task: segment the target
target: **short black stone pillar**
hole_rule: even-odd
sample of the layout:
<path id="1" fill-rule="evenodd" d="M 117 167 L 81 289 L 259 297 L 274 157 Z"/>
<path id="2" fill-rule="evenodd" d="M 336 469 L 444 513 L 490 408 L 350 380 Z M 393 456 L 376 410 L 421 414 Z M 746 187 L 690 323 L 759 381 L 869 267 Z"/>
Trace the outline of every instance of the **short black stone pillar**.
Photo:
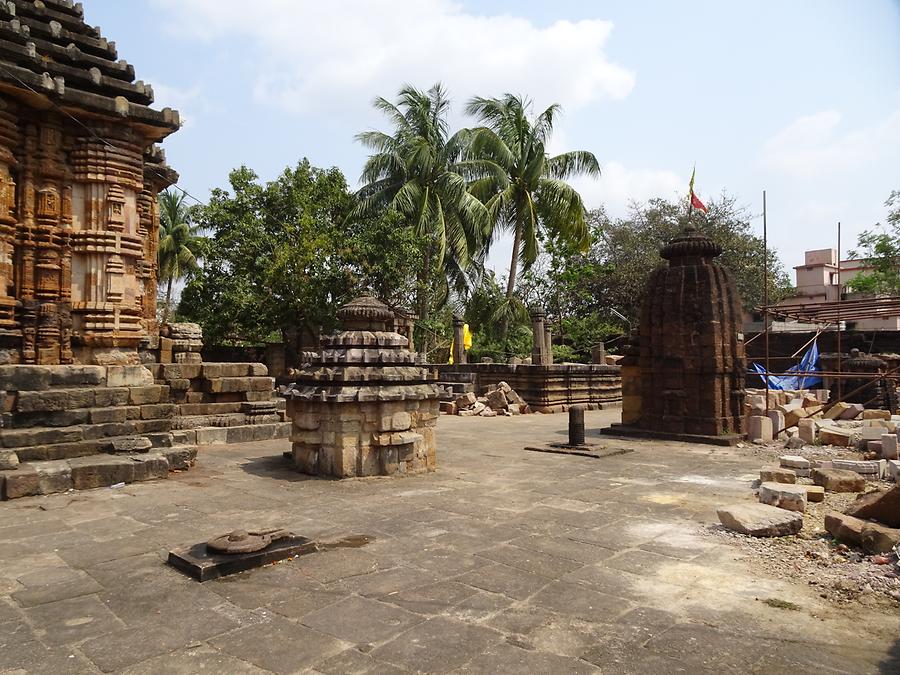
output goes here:
<path id="1" fill-rule="evenodd" d="M 569 415 L 568 442 L 569 446 L 580 446 L 585 444 L 585 420 L 584 422 L 585 407 L 581 405 L 572 405 L 568 411 Z"/>

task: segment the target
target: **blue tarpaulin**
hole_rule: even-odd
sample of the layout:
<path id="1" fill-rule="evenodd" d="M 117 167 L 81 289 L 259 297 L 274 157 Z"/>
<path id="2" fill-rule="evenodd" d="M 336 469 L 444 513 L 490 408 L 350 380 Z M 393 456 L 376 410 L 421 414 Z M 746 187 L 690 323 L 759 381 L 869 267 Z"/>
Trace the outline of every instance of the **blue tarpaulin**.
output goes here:
<path id="1" fill-rule="evenodd" d="M 769 388 L 775 390 L 794 390 L 807 389 L 822 383 L 822 378 L 815 374 L 819 372 L 819 352 L 816 341 L 813 342 L 799 363 L 787 369 L 787 372 L 797 374 L 781 376 L 769 375 Z M 750 372 L 759 376 L 765 387 L 765 367 L 761 364 L 754 362 L 750 364 Z"/>

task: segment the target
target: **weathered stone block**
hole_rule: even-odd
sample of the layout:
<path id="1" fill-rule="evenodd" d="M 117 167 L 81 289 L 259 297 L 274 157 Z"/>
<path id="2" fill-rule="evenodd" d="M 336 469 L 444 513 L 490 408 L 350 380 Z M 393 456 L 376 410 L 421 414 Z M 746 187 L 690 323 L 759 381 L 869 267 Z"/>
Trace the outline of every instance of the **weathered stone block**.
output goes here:
<path id="1" fill-rule="evenodd" d="M 824 487 L 827 492 L 859 492 L 865 489 L 865 480 L 861 475 L 851 471 L 836 469 L 831 469 L 817 468 L 812 471 L 812 479 L 815 484 Z"/>
<path id="2" fill-rule="evenodd" d="M 153 384 L 153 377 L 149 370 L 141 365 L 124 365 L 122 366 L 109 366 L 107 369 L 107 386 L 112 388 L 119 387 L 134 387 Z"/>
<path id="3" fill-rule="evenodd" d="M 900 454 L 898 454 L 898 438 L 896 434 L 884 434 L 881 438 L 880 456 L 885 459 L 900 459 Z"/>
<path id="4" fill-rule="evenodd" d="M 848 409 L 841 415 L 840 420 L 850 420 L 855 419 L 861 415 L 864 410 L 864 405 L 857 403 L 850 403 Z"/>
<path id="5" fill-rule="evenodd" d="M 15 470 L 18 468 L 20 462 L 16 451 L 3 449 L 5 450 L 0 450 L 0 471 Z"/>
<path id="6" fill-rule="evenodd" d="M 170 418 L 174 416 L 176 409 L 176 405 L 166 403 L 164 404 L 150 404 L 141 406 L 141 418 L 145 420 Z"/>
<path id="7" fill-rule="evenodd" d="M 5 477 L 3 483 L 4 493 L 3 495 L 4 499 L 12 499 L 39 494 L 39 477 L 37 472 L 31 464 L 20 464 L 17 470 L 2 472 Z"/>
<path id="8" fill-rule="evenodd" d="M 134 481 L 134 463 L 131 459 L 114 457 L 107 455 L 96 455 L 68 460 L 72 473 L 73 488 L 78 489 L 89 489 L 108 486 L 120 483 L 129 483 Z"/>
<path id="9" fill-rule="evenodd" d="M 802 529 L 803 518 L 802 514 L 763 504 L 743 503 L 717 509 L 717 514 L 721 523 L 727 528 L 745 534 L 758 537 L 786 536 L 796 534 Z"/>
<path id="10" fill-rule="evenodd" d="M 131 458 L 134 463 L 134 482 L 168 478 L 169 468 L 168 459 L 162 454 L 153 453 Z"/>
<path id="11" fill-rule="evenodd" d="M 186 470 L 195 464 L 197 453 L 196 447 L 179 445 L 161 449 L 161 453 L 166 459 L 171 470 Z"/>
<path id="12" fill-rule="evenodd" d="M 772 420 L 767 416 L 759 415 L 751 415 L 748 419 L 747 435 L 749 440 L 753 442 L 771 442 L 773 438 Z"/>
<path id="13" fill-rule="evenodd" d="M 114 407 L 110 408 L 94 408 L 90 410 L 90 424 L 99 424 L 121 422 L 125 422 L 128 417 L 127 413 L 128 411 L 126 407 Z"/>
<path id="14" fill-rule="evenodd" d="M 57 428 L 3 429 L 0 433 L 0 437 L 5 448 L 16 448 L 79 441 L 84 438 L 82 426 L 75 427 Z"/>
<path id="15" fill-rule="evenodd" d="M 860 544 L 862 529 L 866 521 L 850 516 L 836 512 L 830 512 L 826 514 L 824 521 L 825 529 L 835 538 L 845 543 Z"/>
<path id="16" fill-rule="evenodd" d="M 72 407 L 86 407 L 84 406 L 70 406 L 69 392 L 63 390 L 49 391 L 37 391 L 23 390 L 18 393 L 16 406 L 18 411 L 22 413 L 49 411 L 62 411 Z"/>
<path id="17" fill-rule="evenodd" d="M 256 372 L 251 373 L 251 364 L 243 363 L 216 363 L 206 362 L 202 364 L 202 377 L 209 380 L 230 377 L 266 376 L 267 372 L 259 374 Z"/>
<path id="18" fill-rule="evenodd" d="M 136 406 L 151 404 L 160 403 L 168 392 L 168 388 L 161 385 L 150 385 L 146 386 L 129 388 L 129 403 Z"/>
<path id="19" fill-rule="evenodd" d="M 880 420 L 891 421 L 891 414 L 889 410 L 863 410 L 862 415 L 862 420 Z"/>
<path id="20" fill-rule="evenodd" d="M 800 420 L 797 425 L 799 438 L 806 444 L 812 444 L 816 441 L 817 435 L 817 421 L 808 418 Z"/>
<path id="21" fill-rule="evenodd" d="M 249 363 L 249 375 L 253 377 L 259 377 L 268 376 L 268 369 L 266 365 L 261 363 Z"/>
<path id="22" fill-rule="evenodd" d="M 42 462 L 34 465 L 38 478 L 38 493 L 44 495 L 65 492 L 73 488 L 72 472 L 68 461 L 64 460 Z"/>
<path id="23" fill-rule="evenodd" d="M 807 498 L 808 502 L 823 502 L 825 495 L 825 488 L 817 485 L 803 485 L 804 489 L 806 490 Z"/>
<path id="24" fill-rule="evenodd" d="M 50 367 L 51 373 L 51 386 L 61 386 L 65 387 L 78 386 L 97 385 L 102 386 L 106 385 L 107 372 L 105 366 L 91 365 L 65 365 Z"/>
<path id="25" fill-rule="evenodd" d="M 827 445 L 831 445 L 841 447 L 851 447 L 853 443 L 852 440 L 852 434 L 848 431 L 843 429 L 839 429 L 835 427 L 824 427 L 818 431 L 818 437 L 821 443 Z"/>
<path id="26" fill-rule="evenodd" d="M 779 457 L 780 466 L 793 469 L 809 469 L 811 465 L 810 461 L 802 456 L 792 455 L 787 455 Z"/>
<path id="27" fill-rule="evenodd" d="M 127 405 L 129 400 L 129 388 L 117 387 L 115 388 L 98 388 L 93 390 L 94 396 L 94 402 L 89 407 L 110 407 Z"/>
<path id="28" fill-rule="evenodd" d="M 765 482 L 760 485 L 759 490 L 759 499 L 761 503 L 792 511 L 804 512 L 806 507 L 807 499 L 806 490 L 801 486 L 770 482 Z"/>
<path id="29" fill-rule="evenodd" d="M 858 518 L 875 520 L 892 528 L 900 527 L 900 485 L 885 491 L 878 490 L 861 495 L 845 509 L 845 513 Z"/>
<path id="30" fill-rule="evenodd" d="M 851 405 L 844 402 L 837 402 L 832 407 L 825 411 L 823 417 L 826 419 L 833 420 L 842 419 L 842 417 L 847 411 L 851 409 Z"/>
<path id="31" fill-rule="evenodd" d="M 274 378 L 264 377 L 224 377 L 216 379 L 204 381 L 204 387 L 207 392 L 212 393 L 223 393 L 253 391 L 272 391 L 274 388 Z"/>
<path id="32" fill-rule="evenodd" d="M 48 389 L 51 385 L 52 377 L 50 368 L 46 366 L 26 365 L 2 365 L 0 369 L 0 389 L 7 391 L 39 391 Z"/>
<path id="33" fill-rule="evenodd" d="M 888 553 L 893 552 L 895 547 L 900 541 L 900 529 L 892 528 L 877 523 L 867 522 L 861 527 L 860 538 L 860 543 L 863 549 L 869 553 L 873 554 Z"/>
<path id="34" fill-rule="evenodd" d="M 789 469 L 771 466 L 765 466 L 760 471 L 760 482 L 774 482 L 788 484 L 795 484 L 797 476 L 793 471 Z"/>

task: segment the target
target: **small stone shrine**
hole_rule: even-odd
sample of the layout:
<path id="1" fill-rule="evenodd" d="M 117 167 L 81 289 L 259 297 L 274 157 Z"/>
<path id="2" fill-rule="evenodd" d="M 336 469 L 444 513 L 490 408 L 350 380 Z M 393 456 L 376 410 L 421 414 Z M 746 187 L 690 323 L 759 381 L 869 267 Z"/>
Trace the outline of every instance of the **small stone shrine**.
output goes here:
<path id="1" fill-rule="evenodd" d="M 322 340 L 322 348 L 315 362 L 303 366 L 283 394 L 287 399 L 287 414 L 292 423 L 292 459 L 297 470 L 308 474 L 338 477 L 409 474 L 435 470 L 436 427 L 439 390 L 418 355 L 409 349 L 408 339 L 392 330 L 394 315 L 388 307 L 373 297 L 360 297 L 338 310 L 342 331 Z"/>
<path id="2" fill-rule="evenodd" d="M 604 431 L 611 434 L 734 445 L 742 436 L 745 363 L 743 338 L 741 332 L 741 303 L 730 273 L 713 260 L 722 253 L 721 247 L 690 225 L 684 231 L 661 250 L 661 256 L 669 262 L 653 272 L 646 287 L 634 357 L 635 366 L 623 368 L 623 388 L 626 400 L 622 425 L 615 425 Z M 633 380 L 636 375 L 640 379 L 637 387 Z"/>

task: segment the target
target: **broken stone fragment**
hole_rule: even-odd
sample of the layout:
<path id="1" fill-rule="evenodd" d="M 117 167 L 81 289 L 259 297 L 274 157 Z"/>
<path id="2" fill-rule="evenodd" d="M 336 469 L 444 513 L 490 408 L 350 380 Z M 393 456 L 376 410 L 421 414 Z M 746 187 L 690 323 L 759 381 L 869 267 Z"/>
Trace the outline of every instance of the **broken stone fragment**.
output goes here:
<path id="1" fill-rule="evenodd" d="M 497 390 L 491 391 L 486 394 L 486 405 L 494 411 L 502 411 L 507 409 L 509 404 L 507 400 L 506 396 L 502 390 L 498 389 Z"/>
<path id="2" fill-rule="evenodd" d="M 17 453 L 13 450 L 5 449 L 0 451 L 0 470 L 14 470 L 18 468 L 19 460 Z"/>
<path id="3" fill-rule="evenodd" d="M 467 392 L 456 399 L 455 404 L 457 408 L 461 410 L 472 406 L 476 403 L 477 399 L 476 395 L 472 392 Z"/>
<path id="4" fill-rule="evenodd" d="M 784 447 L 785 449 L 794 450 L 802 449 L 806 444 L 804 440 L 798 436 L 790 436 L 785 442 Z"/>
<path id="5" fill-rule="evenodd" d="M 812 471 L 812 479 L 814 484 L 824 487 L 827 492 L 859 492 L 865 489 L 865 479 L 860 475 L 855 472 L 841 469 L 829 469 L 819 468 Z"/>
<path id="6" fill-rule="evenodd" d="M 823 487 L 815 485 L 805 485 L 803 486 L 806 491 L 808 501 L 817 503 L 824 501 L 825 494 L 825 490 Z"/>
<path id="7" fill-rule="evenodd" d="M 882 420 L 891 421 L 891 415 L 890 411 L 886 410 L 863 410 L 862 415 L 862 420 Z"/>
<path id="8" fill-rule="evenodd" d="M 858 518 L 875 520 L 892 528 L 900 527 L 900 486 L 896 486 L 886 491 L 877 490 L 859 496 L 845 511 L 846 514 Z"/>
<path id="9" fill-rule="evenodd" d="M 802 514 L 763 504 L 747 503 L 741 503 L 717 509 L 717 514 L 721 523 L 728 529 L 752 536 L 759 537 L 773 537 L 793 535 L 798 533 L 802 527 L 803 519 Z"/>
<path id="10" fill-rule="evenodd" d="M 807 504 L 807 495 L 804 486 L 786 484 L 773 482 L 765 482 L 760 485 L 759 490 L 759 499 L 760 503 L 765 504 L 792 511 L 804 512 Z"/>
<path id="11" fill-rule="evenodd" d="M 836 427 L 824 427 L 819 430 L 818 437 L 820 442 L 825 445 L 830 445 L 842 447 L 851 447 L 853 444 L 853 434 L 848 430 L 840 429 Z"/>

